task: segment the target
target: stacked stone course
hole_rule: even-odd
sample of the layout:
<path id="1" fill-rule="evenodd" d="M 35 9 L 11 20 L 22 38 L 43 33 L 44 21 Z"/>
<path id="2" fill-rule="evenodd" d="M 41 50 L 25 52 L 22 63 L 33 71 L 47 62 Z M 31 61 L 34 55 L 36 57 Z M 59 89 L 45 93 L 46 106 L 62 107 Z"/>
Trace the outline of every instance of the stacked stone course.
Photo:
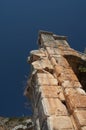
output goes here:
<path id="1" fill-rule="evenodd" d="M 78 64 L 82 63 L 80 62 L 82 61 L 86 63 L 86 55 L 79 53 L 70 47 L 67 41 L 67 37 L 63 36 L 59 36 L 52 33 L 41 31 L 39 33 L 38 45 L 39 43 L 39 49 L 30 52 L 30 57 L 28 57 L 28 62 L 31 63 L 32 68 L 32 72 L 30 77 L 27 82 L 27 87 L 25 91 L 25 95 L 29 98 L 30 98 L 32 102 L 34 124 L 34 130 L 86 130 L 86 94 L 81 83 L 78 78 L 76 73 L 77 65 Z M 74 62 L 76 63 L 74 67 Z"/>

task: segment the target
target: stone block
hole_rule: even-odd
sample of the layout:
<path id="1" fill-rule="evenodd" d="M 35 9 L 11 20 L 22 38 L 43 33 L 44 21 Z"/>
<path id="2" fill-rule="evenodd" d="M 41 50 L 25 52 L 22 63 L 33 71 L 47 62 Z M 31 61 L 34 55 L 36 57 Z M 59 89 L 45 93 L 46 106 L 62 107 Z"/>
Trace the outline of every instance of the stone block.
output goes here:
<path id="1" fill-rule="evenodd" d="M 51 40 L 52 41 L 47 41 L 43 43 L 45 47 L 56 47 L 57 48 L 56 42 Z"/>
<path id="2" fill-rule="evenodd" d="M 82 127 L 81 126 L 81 130 L 86 130 L 86 126 Z"/>
<path id="3" fill-rule="evenodd" d="M 62 115 L 60 116 L 64 115 L 68 115 L 68 113 L 65 105 L 57 98 L 42 98 L 44 99 L 40 99 L 38 105 L 38 111 L 40 120 L 42 120 L 41 122 L 44 120 L 42 119 L 46 119 L 48 116 L 55 115 L 57 116 Z"/>
<path id="4" fill-rule="evenodd" d="M 61 72 L 58 78 L 61 82 L 62 81 L 66 80 L 79 82 L 79 81 L 75 74 L 70 73 L 72 72 L 68 73 L 65 73 L 63 70 L 62 74 Z"/>
<path id="5" fill-rule="evenodd" d="M 54 85 L 52 86 L 57 85 L 58 85 L 58 81 L 57 80 L 53 78 L 54 79 L 49 79 L 39 78 L 37 81 L 37 85 L 40 85 L 38 86 L 43 85 L 52 85 L 50 86 Z"/>
<path id="6" fill-rule="evenodd" d="M 42 48 L 38 50 L 34 50 L 30 51 L 30 55 L 27 60 L 29 64 L 30 63 L 31 63 L 40 59 L 41 58 L 43 58 L 47 56 L 47 55 L 46 51 Z"/>
<path id="7" fill-rule="evenodd" d="M 41 43 L 43 44 L 48 41 L 54 41 L 54 39 L 52 35 L 53 34 L 47 34 L 49 33 L 45 34 L 41 34 Z"/>
<path id="8" fill-rule="evenodd" d="M 46 46 L 47 53 L 50 55 L 58 55 L 62 54 L 62 51 L 57 48 L 47 47 Z"/>
<path id="9" fill-rule="evenodd" d="M 50 73 L 45 71 L 45 73 L 37 73 L 36 77 L 39 78 L 46 78 L 53 79 L 55 77 Z"/>
<path id="10" fill-rule="evenodd" d="M 86 110 L 75 110 L 73 114 L 74 117 L 77 124 L 77 126 L 82 127 L 82 126 L 86 126 Z"/>
<path id="11" fill-rule="evenodd" d="M 30 55 L 33 56 L 46 57 L 47 54 L 46 51 L 42 48 L 38 50 L 34 50 L 30 51 Z"/>
<path id="12" fill-rule="evenodd" d="M 71 55 L 79 57 L 80 55 L 78 52 L 72 49 L 71 50 L 69 49 L 67 50 L 63 50 L 64 55 Z"/>
<path id="13" fill-rule="evenodd" d="M 82 109 L 86 109 L 86 95 L 76 94 L 74 95 L 70 95 L 66 96 L 67 106 L 68 104 L 69 110 L 73 111 L 78 108 Z"/>
<path id="14" fill-rule="evenodd" d="M 55 66 L 55 71 L 58 78 L 59 80 L 61 73 L 63 73 L 63 67 L 58 64 Z"/>
<path id="15" fill-rule="evenodd" d="M 59 40 L 55 40 L 55 41 L 58 46 L 58 48 L 60 47 L 63 48 L 67 48 L 65 49 L 69 48 L 69 46 L 66 40 L 67 39 L 57 39 Z"/>
<path id="16" fill-rule="evenodd" d="M 61 84 L 63 88 L 81 88 L 82 86 L 80 83 L 80 82 L 67 80 L 62 79 L 64 80 L 60 79 Z"/>
<path id="17" fill-rule="evenodd" d="M 63 101 L 64 103 L 65 99 L 62 88 L 60 87 L 62 86 L 50 86 L 47 85 L 43 86 L 38 86 L 36 87 L 34 92 L 35 98 L 35 103 L 37 104 L 39 100 L 40 97 L 41 99 L 44 98 L 58 98 L 62 101 Z"/>
<path id="18" fill-rule="evenodd" d="M 71 121 L 70 117 L 66 116 L 61 116 L 55 117 L 57 116 L 50 116 L 52 117 L 48 117 L 47 120 L 46 119 L 43 125 L 42 130 L 74 130 L 73 125 Z"/>
<path id="19" fill-rule="evenodd" d="M 69 68 L 70 66 L 66 59 L 61 55 L 56 55 L 58 56 L 54 56 L 55 59 L 58 64 L 66 68 Z"/>
<path id="20" fill-rule="evenodd" d="M 58 83 L 57 79 L 52 76 L 54 75 L 42 73 L 38 73 L 36 78 L 38 79 L 36 81 L 37 85 L 41 86 L 42 85 L 49 85 L 53 86 L 56 85 L 54 86 L 58 85 Z"/>
<path id="21" fill-rule="evenodd" d="M 53 86 L 46 85 L 42 86 L 39 86 L 35 87 L 34 96 L 35 94 L 35 102 L 37 106 L 37 102 L 38 104 L 40 97 L 41 99 L 44 98 L 56 98 L 60 96 L 58 94 L 61 90 L 60 89 L 58 90 L 57 86 Z"/>
<path id="22" fill-rule="evenodd" d="M 66 40 L 50 40 L 52 41 L 47 41 L 43 43 L 45 47 L 46 47 L 59 48 L 60 45 L 62 47 L 62 49 L 65 45 L 67 49 L 67 46 L 69 49 L 68 45 L 69 46 Z M 63 43 L 64 41 L 64 45 L 63 47 Z"/>
<path id="23" fill-rule="evenodd" d="M 75 74 L 71 67 L 65 69 L 64 67 L 64 73 L 67 74 L 74 74 L 75 76 Z"/>
<path id="24" fill-rule="evenodd" d="M 78 95 L 76 94 L 85 95 L 86 95 L 85 91 L 83 89 L 79 88 L 65 88 L 64 94 L 66 95 L 64 96 L 72 95 L 76 95 L 74 94 Z"/>
<path id="25" fill-rule="evenodd" d="M 69 73 L 65 73 L 65 75 L 70 79 L 68 80 L 79 82 L 78 78 L 77 77 L 73 72 L 72 74 L 70 70 Z M 68 71 L 67 69 L 66 71 Z"/>
<path id="26" fill-rule="evenodd" d="M 58 86 L 40 86 L 39 91 L 38 89 L 38 93 L 41 93 L 41 98 L 57 98 L 61 90 Z"/>
<path id="27" fill-rule="evenodd" d="M 39 60 L 32 62 L 32 66 L 34 70 L 40 70 L 45 69 L 53 71 L 53 67 L 48 59 L 49 58 L 40 58 Z"/>

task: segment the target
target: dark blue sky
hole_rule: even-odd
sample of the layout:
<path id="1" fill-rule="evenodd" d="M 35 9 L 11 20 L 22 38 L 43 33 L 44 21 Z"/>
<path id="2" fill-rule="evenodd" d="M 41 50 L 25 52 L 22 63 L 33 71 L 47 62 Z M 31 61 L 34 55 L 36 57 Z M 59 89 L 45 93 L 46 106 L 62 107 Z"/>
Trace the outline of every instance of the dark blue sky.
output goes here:
<path id="1" fill-rule="evenodd" d="M 70 46 L 79 51 L 83 51 L 86 46 L 86 0 L 71 0 L 73 1 L 67 0 L 4 0 L 0 1 L 0 115 L 3 116 L 15 116 L 30 115 L 30 110 L 26 109 L 24 104 L 27 102 L 25 96 L 24 98 L 23 93 L 25 86 L 26 78 L 30 71 L 30 67 L 27 63 L 27 57 L 29 53 L 30 50 L 38 48 L 37 47 L 37 41 L 38 31 L 40 30 L 44 30 L 53 32 L 60 35 L 67 35 Z"/>

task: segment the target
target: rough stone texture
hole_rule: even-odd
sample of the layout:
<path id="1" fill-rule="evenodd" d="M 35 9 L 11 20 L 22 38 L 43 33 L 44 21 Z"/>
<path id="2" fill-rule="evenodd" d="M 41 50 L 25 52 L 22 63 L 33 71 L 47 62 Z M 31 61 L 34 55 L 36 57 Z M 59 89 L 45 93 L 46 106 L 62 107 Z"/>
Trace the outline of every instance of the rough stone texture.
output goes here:
<path id="1" fill-rule="evenodd" d="M 81 130 L 86 130 L 86 127 L 84 126 L 85 127 L 81 127 Z"/>
<path id="2" fill-rule="evenodd" d="M 67 115 L 67 113 L 68 115 L 67 110 L 64 104 L 62 103 L 61 102 L 58 98 L 42 98 L 44 99 L 40 99 L 39 106 L 39 110 L 40 108 L 40 104 L 42 106 L 43 110 L 42 112 L 44 116 L 55 115 Z"/>
<path id="3" fill-rule="evenodd" d="M 27 84 L 27 88 L 25 90 L 25 95 L 29 98 L 31 98 L 33 109 L 33 115 L 34 123 L 35 125 L 34 130 L 86 130 L 86 78 L 86 54 L 83 54 L 75 50 L 70 47 L 65 36 L 59 36 L 54 34 L 50 32 L 46 32 L 42 31 L 40 32 L 39 33 L 38 43 L 39 45 L 39 49 L 30 52 L 30 57 L 28 57 L 28 62 L 31 63 L 32 69 L 32 73 L 28 80 Z"/>
<path id="4" fill-rule="evenodd" d="M 70 95 L 66 97 L 67 101 L 67 103 L 71 111 L 74 111 L 76 109 L 86 109 L 86 95 L 84 96 L 85 95 L 75 94 L 74 95 Z"/>
<path id="5" fill-rule="evenodd" d="M 36 77 L 37 78 L 36 82 L 37 80 L 36 84 L 40 86 L 43 85 L 48 85 L 53 86 L 51 85 L 55 86 L 58 85 L 58 82 L 56 78 L 55 78 L 50 74 L 42 73 L 38 73 Z"/>
<path id="6" fill-rule="evenodd" d="M 10 117 L 8 118 L 4 117 L 0 117 L 0 130 L 33 130 L 34 125 L 31 118 L 27 117 Z"/>
<path id="7" fill-rule="evenodd" d="M 58 117 L 54 116 L 56 117 L 52 116 L 50 117 L 48 117 L 46 121 L 47 124 L 45 125 L 44 123 L 42 130 L 73 130 L 73 125 L 71 121 L 70 117 L 66 116 L 56 116 Z"/>
<path id="8" fill-rule="evenodd" d="M 74 110 L 73 116 L 74 114 L 74 118 L 75 118 L 78 125 L 78 127 L 83 126 L 85 126 L 86 124 L 86 110 L 76 110 L 75 112 Z"/>

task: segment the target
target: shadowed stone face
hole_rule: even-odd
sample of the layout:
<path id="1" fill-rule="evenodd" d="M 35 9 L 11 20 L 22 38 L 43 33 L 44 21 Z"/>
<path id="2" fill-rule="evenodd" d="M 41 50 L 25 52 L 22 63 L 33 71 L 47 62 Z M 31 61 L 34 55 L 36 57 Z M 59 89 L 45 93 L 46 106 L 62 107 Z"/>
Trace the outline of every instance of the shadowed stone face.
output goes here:
<path id="1" fill-rule="evenodd" d="M 86 60 L 83 60 L 80 56 L 78 57 L 74 55 L 68 55 L 66 56 L 65 56 L 67 60 L 72 68 L 74 72 L 78 78 L 78 79 L 80 82 L 84 90 L 86 91 Z"/>

